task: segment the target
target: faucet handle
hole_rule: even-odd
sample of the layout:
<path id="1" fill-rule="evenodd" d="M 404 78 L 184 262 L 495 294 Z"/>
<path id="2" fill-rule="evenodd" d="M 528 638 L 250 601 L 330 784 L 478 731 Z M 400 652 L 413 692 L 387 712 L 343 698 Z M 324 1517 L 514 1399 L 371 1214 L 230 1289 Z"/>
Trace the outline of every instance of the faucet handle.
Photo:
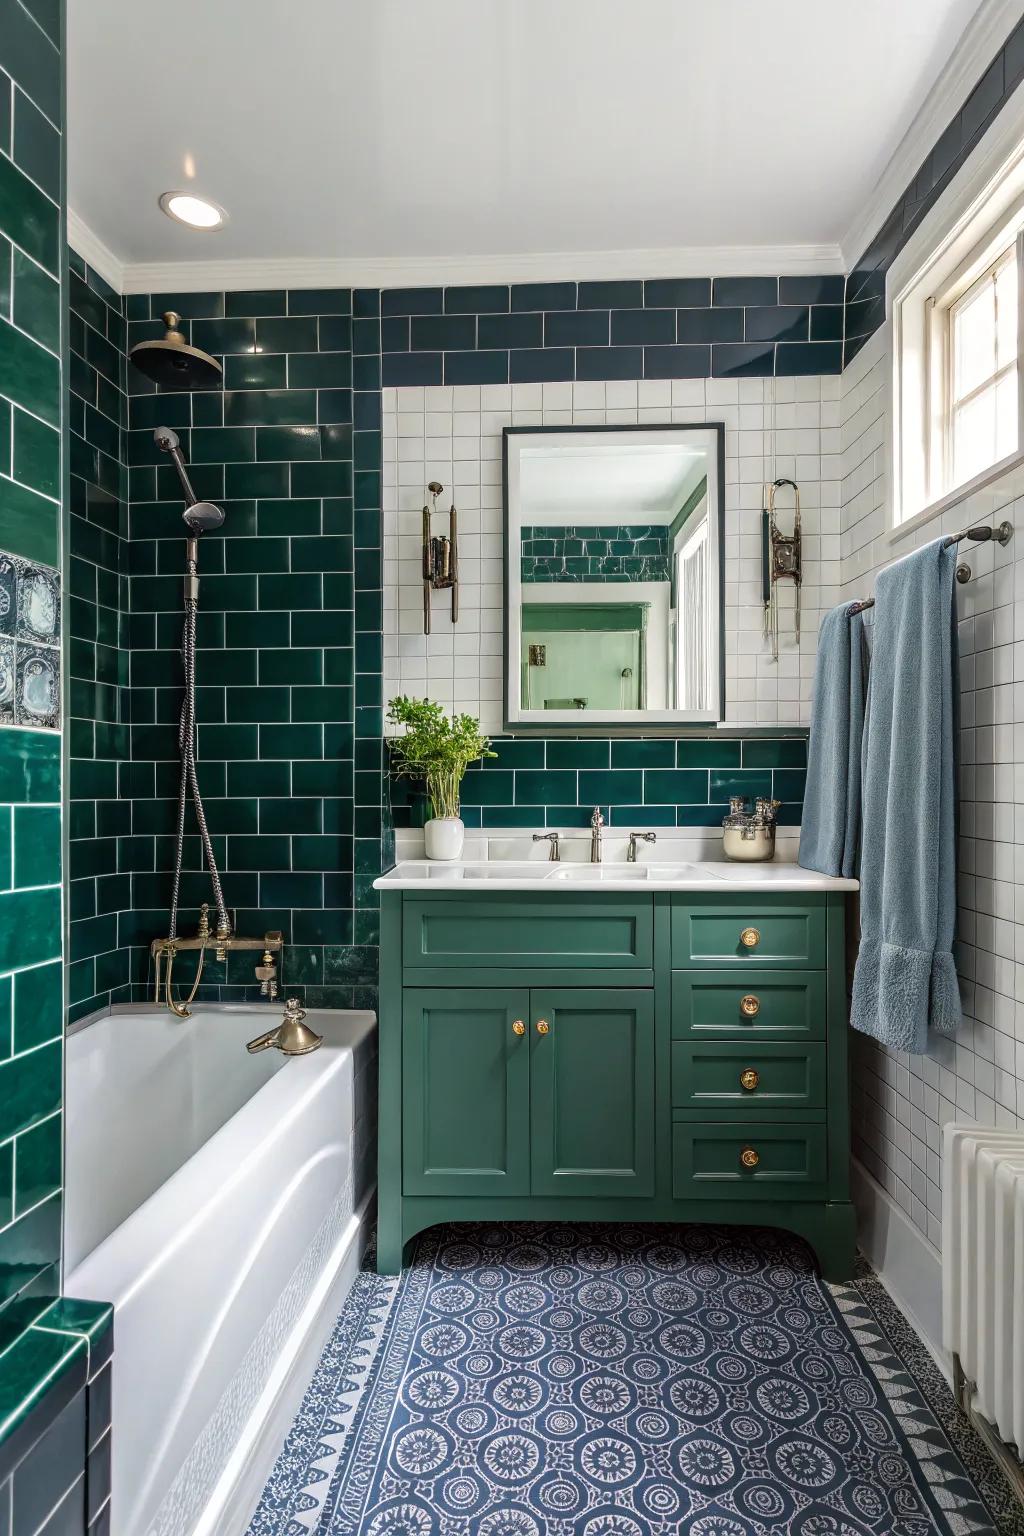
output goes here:
<path id="1" fill-rule="evenodd" d="M 630 832 L 629 837 L 629 845 L 627 857 L 627 862 L 635 863 L 637 855 L 637 842 L 641 841 L 652 844 L 657 841 L 655 832 Z"/>
<path id="2" fill-rule="evenodd" d="M 532 837 L 532 842 L 548 841 L 550 846 L 548 858 L 550 862 L 560 862 L 559 844 L 560 834 L 556 831 L 542 834 L 535 833 Z"/>

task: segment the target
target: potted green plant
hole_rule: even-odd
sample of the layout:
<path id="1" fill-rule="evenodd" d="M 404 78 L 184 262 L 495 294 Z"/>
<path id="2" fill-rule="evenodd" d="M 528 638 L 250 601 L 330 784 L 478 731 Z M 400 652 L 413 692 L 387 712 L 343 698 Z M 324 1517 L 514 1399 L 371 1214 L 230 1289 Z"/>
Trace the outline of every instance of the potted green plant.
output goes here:
<path id="1" fill-rule="evenodd" d="M 432 814 L 425 824 L 425 851 L 428 858 L 446 860 L 458 859 L 462 852 L 465 830 L 460 814 L 460 785 L 468 764 L 478 760 L 496 757 L 487 736 L 480 733 L 479 720 L 467 714 L 448 716 L 442 706 L 427 699 L 418 700 L 399 695 L 388 703 L 388 722 L 404 727 L 404 733 L 388 739 L 395 771 L 400 776 L 424 780 Z"/>

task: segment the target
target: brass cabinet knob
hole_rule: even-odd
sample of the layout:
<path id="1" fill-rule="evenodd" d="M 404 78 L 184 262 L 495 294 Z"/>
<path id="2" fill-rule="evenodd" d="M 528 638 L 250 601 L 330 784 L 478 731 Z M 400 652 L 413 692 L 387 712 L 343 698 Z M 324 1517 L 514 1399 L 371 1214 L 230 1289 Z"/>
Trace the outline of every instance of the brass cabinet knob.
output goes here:
<path id="1" fill-rule="evenodd" d="M 752 1018 L 756 1016 L 760 1009 L 760 1000 L 755 994 L 747 994 L 742 997 L 740 1001 L 740 1010 L 743 1015 L 748 1018 Z"/>
<path id="2" fill-rule="evenodd" d="M 757 1069 L 749 1068 L 742 1071 L 740 1075 L 740 1083 L 744 1090 L 752 1091 L 758 1087 L 759 1081 L 759 1074 Z"/>
<path id="3" fill-rule="evenodd" d="M 549 1033 L 550 1027 L 548 1021 L 544 1019 L 537 1020 L 536 1028 L 539 1035 L 545 1035 Z"/>
<path id="4" fill-rule="evenodd" d="M 743 947 L 751 949 L 756 948 L 760 941 L 761 936 L 759 930 L 754 927 L 747 927 L 742 930 L 740 936 L 740 942 Z"/>
<path id="5" fill-rule="evenodd" d="M 517 1036 L 524 1036 L 526 1028 L 525 1023 L 521 1020 L 518 1019 L 513 1022 L 512 1027 L 513 1033 Z"/>
<path id="6" fill-rule="evenodd" d="M 747 1168 L 755 1168 L 759 1162 L 759 1155 L 757 1151 L 751 1147 L 746 1147 L 741 1151 L 740 1158 L 741 1164 Z"/>

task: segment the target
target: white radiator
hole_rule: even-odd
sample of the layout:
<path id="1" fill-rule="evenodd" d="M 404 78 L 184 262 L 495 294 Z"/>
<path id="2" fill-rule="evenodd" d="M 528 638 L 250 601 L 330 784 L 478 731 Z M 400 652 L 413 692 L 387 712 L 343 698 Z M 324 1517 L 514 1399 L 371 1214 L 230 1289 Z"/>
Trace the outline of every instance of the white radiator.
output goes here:
<path id="1" fill-rule="evenodd" d="M 943 1183 L 943 1337 L 944 1347 L 957 1357 L 968 1387 L 975 1387 L 971 1407 L 994 1427 L 1002 1440 L 1024 1452 L 1024 1132 L 1004 1132 L 975 1125 L 948 1123 L 945 1128 Z"/>

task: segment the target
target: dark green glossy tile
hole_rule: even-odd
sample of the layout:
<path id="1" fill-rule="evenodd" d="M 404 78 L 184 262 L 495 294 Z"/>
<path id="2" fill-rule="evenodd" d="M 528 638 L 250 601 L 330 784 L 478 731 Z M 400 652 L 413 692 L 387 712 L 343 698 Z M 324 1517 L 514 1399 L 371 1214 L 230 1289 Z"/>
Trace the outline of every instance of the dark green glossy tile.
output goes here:
<path id="1" fill-rule="evenodd" d="M 750 739 L 742 742 L 742 767 L 747 768 L 801 768 L 806 765 L 807 745 L 805 740 Z"/>
<path id="2" fill-rule="evenodd" d="M 296 797 L 284 799 L 263 798 L 259 803 L 259 830 L 264 833 L 320 833 L 323 828 L 323 807 L 321 799 Z"/>
<path id="3" fill-rule="evenodd" d="M 60 419 L 60 383 L 58 358 L 41 347 L 28 336 L 0 319 L 0 393 L 54 426 L 58 426 Z"/>
<path id="4" fill-rule="evenodd" d="M 285 500 L 260 500 L 257 509 L 257 527 L 260 536 L 274 536 L 317 535 L 321 528 L 321 502 L 317 499 L 289 499 Z"/>
<path id="5" fill-rule="evenodd" d="M 523 770 L 515 773 L 514 803 L 523 806 L 536 806 L 548 804 L 564 804 L 577 803 L 577 778 L 575 773 L 564 771 L 545 771 Z"/>
<path id="6" fill-rule="evenodd" d="M 225 487 L 228 498 L 254 499 L 287 497 L 290 490 L 289 466 L 284 463 L 254 463 L 250 464 L 228 464 L 225 468 Z"/>
<path id="7" fill-rule="evenodd" d="M 583 805 L 609 805 L 619 802 L 636 802 L 643 798 L 643 772 L 636 770 L 581 771 L 579 775 L 579 802 Z"/>
<path id="8" fill-rule="evenodd" d="M 611 745 L 611 767 L 616 768 L 658 768 L 675 766 L 675 743 L 671 741 L 653 740 L 612 740 Z"/>
<path id="9" fill-rule="evenodd" d="M 672 827 L 676 825 L 676 807 L 672 805 L 619 805 L 613 803 L 610 807 L 610 824 L 618 830 L 645 829 L 649 827 Z"/>
<path id="10" fill-rule="evenodd" d="M 260 610 L 277 609 L 309 610 L 322 608 L 322 578 L 316 573 L 260 575 L 258 579 L 259 587 L 259 606 Z"/>
<path id="11" fill-rule="evenodd" d="M 20 1133 L 60 1109 L 62 1086 L 62 1047 L 59 1039 L 23 1055 L 17 1055 L 0 1064 L 0 1101 L 3 1105 L 3 1132 L 8 1136 Z"/>
<path id="12" fill-rule="evenodd" d="M 224 295 L 225 311 L 226 316 L 284 316 L 287 311 L 287 293 L 283 290 L 248 291 L 228 292 Z"/>
<path id="13" fill-rule="evenodd" d="M 264 759 L 288 759 L 292 761 L 293 780 L 299 765 L 299 760 L 304 758 L 321 759 L 324 751 L 323 726 L 315 723 L 291 724 L 287 729 L 272 725 L 261 726 L 259 730 L 259 758 Z"/>
<path id="14" fill-rule="evenodd" d="M 286 354 L 244 353 L 226 356 L 224 366 L 225 408 L 231 391 L 240 390 L 266 391 L 286 388 Z"/>
<path id="15" fill-rule="evenodd" d="M 676 761 L 679 768 L 715 767 L 722 768 L 739 767 L 741 752 L 741 742 L 733 740 L 716 741 L 680 740 L 676 744 Z"/>
<path id="16" fill-rule="evenodd" d="M 667 804 L 708 803 L 708 774 L 707 770 L 675 769 L 653 769 L 644 771 L 644 785 L 643 802 L 653 804 Z"/>
<path id="17" fill-rule="evenodd" d="M 710 798 L 713 802 L 726 801 L 733 796 L 743 796 L 751 800 L 758 796 L 770 796 L 772 792 L 772 773 L 766 770 L 742 770 L 717 772 L 712 770 L 710 777 Z"/>
<path id="18" fill-rule="evenodd" d="M 224 393 L 224 419 L 226 425 L 255 426 L 314 424 L 317 419 L 317 403 L 314 389 L 276 388 L 230 389 Z M 248 361 L 252 355 L 245 355 L 239 362 Z"/>
<path id="19" fill-rule="evenodd" d="M 19 887 L 59 884 L 61 876 L 61 821 L 59 807 L 18 806 L 14 812 L 14 884 Z"/>
<path id="20" fill-rule="evenodd" d="M 775 798 L 789 802 L 802 801 L 806 785 L 806 769 L 775 769 L 772 774 L 773 788 L 772 792 Z"/>
<path id="21" fill-rule="evenodd" d="M 353 562 L 353 542 L 350 536 L 299 537 L 291 539 L 291 567 L 293 572 L 319 571 L 324 572 L 352 571 Z"/>
<path id="22" fill-rule="evenodd" d="M 291 475 L 291 489 L 297 497 L 347 497 L 353 494 L 352 466 L 346 460 L 311 463 L 297 463 L 293 465 Z"/>
<path id="23" fill-rule="evenodd" d="M 261 537 L 226 541 L 226 560 L 228 573 L 269 573 L 287 571 L 289 562 L 289 542 L 286 538 Z"/>
<path id="24" fill-rule="evenodd" d="M 258 428 L 256 435 L 256 457 L 261 460 L 319 460 L 321 456 L 321 441 L 319 427 L 314 426 L 275 426 Z"/>
<path id="25" fill-rule="evenodd" d="M 345 722 L 352 717 L 352 690 L 342 686 L 299 686 L 291 688 L 291 719 L 296 722 Z"/>
<path id="26" fill-rule="evenodd" d="M 57 498 L 60 490 L 60 437 L 58 432 L 35 417 L 16 409 L 13 415 L 13 466 L 15 478 L 24 485 L 48 497 Z"/>
<path id="27" fill-rule="evenodd" d="M 216 356 L 232 353 L 252 353 L 256 344 L 256 322 L 252 318 L 228 318 L 196 319 L 191 324 L 191 340 L 192 344 Z"/>
<path id="28" fill-rule="evenodd" d="M 261 650 L 258 654 L 258 678 L 261 685 L 288 684 L 294 683 L 319 684 L 323 676 L 323 653 L 319 650 L 300 648 L 292 649 Z"/>
<path id="29" fill-rule="evenodd" d="M 0 227 L 20 248 L 55 276 L 59 268 L 58 234 L 59 222 L 59 208 L 8 159 L 0 157 Z M 16 0 L 0 0 L 0 9 L 10 8 L 15 12 L 20 9 Z M 3 20 L 0 16 L 0 40 L 4 32 Z M 0 65 L 2 61 L 2 41 L 0 41 Z"/>
<path id="30" fill-rule="evenodd" d="M 61 185 L 61 144 L 59 131 L 20 89 L 15 95 L 13 157 L 17 165 L 55 201 L 60 201 Z"/>
<path id="31" fill-rule="evenodd" d="M 55 1114 L 17 1138 L 17 1163 L 14 1190 L 15 1215 L 20 1215 L 60 1189 L 62 1172 L 62 1122 L 60 1114 Z"/>
<path id="32" fill-rule="evenodd" d="M 553 740 L 547 743 L 545 767 L 556 769 L 561 768 L 565 769 L 574 768 L 607 769 L 610 765 L 610 742 L 595 740 L 591 741 Z"/>
<path id="33" fill-rule="evenodd" d="M 317 320 L 314 316 L 302 317 L 291 316 L 283 318 L 256 319 L 256 343 L 264 352 L 292 354 L 315 351 L 317 347 Z"/>
<path id="34" fill-rule="evenodd" d="M 4 1354 L 4 1370 L 0 1375 L 0 1421 L 9 1435 L 21 1425 L 53 1385 L 54 1379 L 76 1369 L 84 1386 L 88 1346 L 84 1337 L 29 1326 Z M 59 1200 L 52 1202 L 56 1215 L 51 1212 L 49 1205 L 43 1208 L 40 1221 L 28 1219 L 30 1229 L 20 1222 L 17 1228 L 9 1229 L 0 1248 L 0 1272 L 5 1276 L 4 1293 L 9 1296 L 18 1286 L 19 1275 L 42 1267 L 42 1254 L 49 1246 L 45 1240 L 47 1224 L 56 1224 L 59 1233 Z M 25 1251 L 24 1261 L 18 1262 L 19 1240 Z"/>

